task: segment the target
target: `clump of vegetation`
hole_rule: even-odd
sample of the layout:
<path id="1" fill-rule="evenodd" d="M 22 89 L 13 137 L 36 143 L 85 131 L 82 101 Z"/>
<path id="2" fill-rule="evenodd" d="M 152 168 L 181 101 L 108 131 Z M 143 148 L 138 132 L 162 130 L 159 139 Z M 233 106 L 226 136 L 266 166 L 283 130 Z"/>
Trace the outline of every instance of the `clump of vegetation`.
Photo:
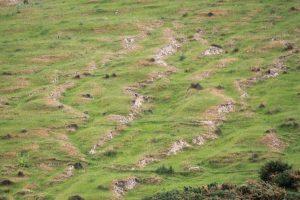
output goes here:
<path id="1" fill-rule="evenodd" d="M 292 166 L 291 166 L 286 163 L 279 161 L 271 161 L 262 166 L 259 173 L 260 175 L 261 180 L 274 184 L 275 184 L 280 187 L 292 189 L 298 188 L 297 187 L 299 181 L 299 177 L 295 176 L 295 172 L 292 170 Z"/>
<path id="2" fill-rule="evenodd" d="M 118 153 L 114 150 L 109 150 L 103 153 L 103 155 L 107 157 L 115 157 L 117 154 Z"/>
<path id="3" fill-rule="evenodd" d="M 252 182 L 239 186 L 228 184 L 224 184 L 218 185 L 214 183 L 206 186 L 200 187 L 186 187 L 182 190 L 175 190 L 164 192 L 158 193 L 152 196 L 144 198 L 143 200 L 178 200 L 191 199 L 195 200 L 210 199 L 220 199 L 224 200 L 239 199 L 249 199 L 247 200 L 254 199 L 258 200 L 275 199 L 283 199 L 287 198 L 287 194 L 285 190 L 273 185 L 263 182 Z"/>
<path id="4" fill-rule="evenodd" d="M 291 129 L 295 129 L 299 127 L 299 123 L 293 118 L 289 118 L 285 120 L 280 126 L 282 128 Z"/>
<path id="5" fill-rule="evenodd" d="M 186 56 L 183 54 L 181 54 L 179 58 L 180 61 L 182 61 L 186 59 Z"/>
<path id="6" fill-rule="evenodd" d="M 269 161 L 271 162 L 267 162 L 264 166 L 262 166 L 259 173 L 260 175 L 261 180 L 268 182 L 272 180 L 273 177 L 280 173 L 282 173 L 286 171 L 291 169 L 291 166 L 287 164 L 282 162 L 283 161 Z"/>
<path id="7" fill-rule="evenodd" d="M 20 154 L 18 161 L 18 165 L 21 167 L 25 167 L 28 168 L 30 166 L 29 161 L 29 156 L 28 152 L 24 151 L 23 150 Z"/>
<path id="8" fill-rule="evenodd" d="M 159 167 L 154 171 L 158 174 L 174 174 L 174 170 L 171 165 L 169 168 L 168 168 L 163 165 Z"/>
<path id="9" fill-rule="evenodd" d="M 110 189 L 104 185 L 99 185 L 98 184 L 97 189 L 105 191 L 108 191 Z"/>

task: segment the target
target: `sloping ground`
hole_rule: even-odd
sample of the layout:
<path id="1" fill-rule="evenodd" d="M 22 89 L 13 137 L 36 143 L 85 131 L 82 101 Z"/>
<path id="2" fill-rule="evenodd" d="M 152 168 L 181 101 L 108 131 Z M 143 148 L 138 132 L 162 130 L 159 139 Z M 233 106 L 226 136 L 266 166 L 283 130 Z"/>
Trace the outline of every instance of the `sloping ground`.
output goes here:
<path id="1" fill-rule="evenodd" d="M 112 199 L 116 198 L 139 199 L 154 193 L 187 185 L 196 186 L 213 182 L 225 182 L 240 183 L 250 179 L 257 179 L 255 171 L 266 161 L 272 159 L 282 159 L 299 168 L 300 119 L 299 92 L 299 63 L 300 5 L 298 1 L 205 1 L 112 1 L 32 1 L 27 4 L 1 4 L 0 11 L 0 147 L 0 197 L 27 199 L 42 197 L 50 199 L 66 199 L 70 196 L 79 195 L 87 199 Z M 162 165 L 175 169 L 174 175 L 159 175 L 154 171 Z"/>

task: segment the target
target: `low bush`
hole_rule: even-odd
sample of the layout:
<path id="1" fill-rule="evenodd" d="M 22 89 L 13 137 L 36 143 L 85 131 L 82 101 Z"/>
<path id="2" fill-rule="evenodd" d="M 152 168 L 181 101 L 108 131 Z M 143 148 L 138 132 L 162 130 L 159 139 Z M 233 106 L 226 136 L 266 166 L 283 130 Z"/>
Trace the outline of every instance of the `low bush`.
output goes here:
<path id="1" fill-rule="evenodd" d="M 284 172 L 291 169 L 291 166 L 287 164 L 280 161 L 271 161 L 262 166 L 259 173 L 261 180 L 268 182 L 272 181 L 273 178 L 280 173 Z"/>
<path id="2" fill-rule="evenodd" d="M 168 168 L 163 165 L 159 167 L 154 171 L 158 174 L 173 174 L 174 172 L 174 171 L 171 165 L 169 168 Z"/>

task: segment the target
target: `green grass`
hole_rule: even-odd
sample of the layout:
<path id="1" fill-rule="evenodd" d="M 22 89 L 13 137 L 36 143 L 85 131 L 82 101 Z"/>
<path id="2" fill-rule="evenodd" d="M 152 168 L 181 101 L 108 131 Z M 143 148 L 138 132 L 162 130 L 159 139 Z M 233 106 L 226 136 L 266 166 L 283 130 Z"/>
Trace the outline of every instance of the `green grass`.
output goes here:
<path id="1" fill-rule="evenodd" d="M 249 179 L 258 179 L 257 171 L 267 160 L 280 159 L 293 165 L 296 169 L 300 167 L 299 154 L 299 128 L 291 129 L 279 127 L 288 118 L 293 118 L 300 124 L 299 85 L 299 52 L 287 58 L 288 73 L 255 84 L 247 89 L 249 96 L 246 100 L 245 110 L 241 110 L 239 93 L 234 85 L 237 79 L 246 79 L 255 75 L 250 69 L 258 65 L 264 70 L 270 67 L 274 60 L 285 53 L 283 45 L 275 40 L 289 41 L 299 48 L 299 11 L 290 11 L 291 6 L 300 9 L 299 1 L 293 0 L 287 1 L 279 0 L 223 1 L 205 0 L 171 1 L 164 0 L 156 1 L 89 1 L 85 0 L 69 1 L 32 0 L 29 5 L 0 6 L 0 137 L 10 133 L 14 138 L 8 140 L 0 139 L 0 177 L 12 179 L 16 183 L 11 186 L 0 186 L 0 194 L 11 199 L 29 199 L 35 196 L 43 196 L 49 199 L 65 199 L 69 196 L 78 194 L 86 199 L 108 199 L 113 197 L 111 186 L 114 180 L 135 176 L 142 178 L 157 176 L 163 181 L 159 184 L 141 184 L 136 188 L 126 193 L 125 199 L 139 199 L 160 191 L 164 191 L 189 185 L 194 186 L 216 182 L 226 182 L 241 183 Z M 144 66 L 140 63 L 152 57 L 162 47 L 168 43 L 164 35 L 165 29 L 172 29 L 176 35 L 190 38 L 199 28 L 205 31 L 204 37 L 209 44 L 203 44 L 197 41 L 187 40 L 179 51 L 167 59 L 168 63 L 178 68 L 178 72 L 139 90 L 139 93 L 149 96 L 153 99 L 143 105 L 144 112 L 117 136 L 99 149 L 97 154 L 93 156 L 87 153 L 99 137 L 115 127 L 116 123 L 107 119 L 110 114 L 127 115 L 130 111 L 131 97 L 124 93 L 124 88 L 147 78 L 150 73 L 165 70 L 157 65 Z M 191 125 L 190 122 L 200 120 L 207 109 L 222 103 L 223 99 L 208 92 L 219 85 L 224 87 L 223 93 L 237 102 L 236 112 L 229 114 L 225 122 L 220 126 L 222 133 L 219 138 L 200 147 L 196 146 L 152 164 L 143 169 L 130 171 L 112 170 L 112 166 L 134 166 L 144 155 L 161 153 L 177 139 L 183 139 L 191 143 L 193 137 L 205 133 L 205 128 Z M 69 81 L 76 84 L 64 93 L 60 101 L 81 112 L 88 112 L 89 118 L 84 120 L 71 112 L 49 106 L 46 99 L 54 88 Z M 267 129 L 276 128 L 278 137 L 288 145 L 282 152 L 274 152 L 260 142 Z M 67 165 L 83 159 L 85 164 L 85 170 L 75 170 L 74 176 L 67 180 L 53 185 L 49 184 L 54 177 L 63 172 Z M 139 35 L 144 31 L 150 32 L 146 36 L 137 40 L 138 49 L 126 52 L 122 46 L 123 37 Z M 200 82 L 204 89 L 199 91 L 187 90 L 192 82 L 197 82 L 196 75 L 211 69 L 214 74 Z M 219 44 L 228 52 L 221 55 L 203 57 L 199 55 L 211 44 Z M 94 61 L 98 68 L 89 76 L 79 79 L 73 79 L 76 72 L 83 72 Z M 157 175 L 154 170 L 163 165 L 174 167 L 175 173 L 171 175 Z M 201 172 L 184 174 L 179 172 L 186 172 L 186 166 L 200 166 Z M 77 123 L 80 129 L 69 133 L 65 126 L 72 123 Z M 63 146 L 68 142 L 74 146 L 79 154 L 73 154 Z M 33 191 L 25 197 L 16 193 L 26 187 Z M 216 67 L 224 60 L 234 60 L 222 68 Z M 117 78 L 104 79 L 105 74 L 117 73 Z M 16 173 L 20 170 L 25 172 L 25 178 L 17 178 Z M 81 97 L 86 93 L 92 94 L 93 98 L 88 100 Z M 253 153 L 258 154 L 258 160 L 252 163 L 251 158 Z M 112 157 L 104 154 L 113 149 L 115 153 Z M 259 103 L 266 103 L 266 108 L 258 109 Z M 277 114 L 267 114 L 271 110 L 278 110 Z M 206 16 L 210 11 L 216 14 L 211 17 Z M 26 152 L 26 157 L 22 156 L 20 152 Z M 42 168 L 45 165 L 50 165 L 49 169 Z M 21 129 L 26 129 L 27 133 L 22 133 Z M 238 47 L 238 52 L 231 52 Z M 52 82 L 57 77 L 57 83 Z"/>

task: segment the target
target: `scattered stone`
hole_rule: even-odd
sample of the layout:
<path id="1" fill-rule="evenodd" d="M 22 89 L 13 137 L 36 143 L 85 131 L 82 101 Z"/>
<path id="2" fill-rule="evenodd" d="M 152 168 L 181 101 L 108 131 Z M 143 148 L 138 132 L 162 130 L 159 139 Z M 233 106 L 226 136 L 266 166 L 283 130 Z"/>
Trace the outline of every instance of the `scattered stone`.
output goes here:
<path id="1" fill-rule="evenodd" d="M 138 161 L 138 166 L 142 168 L 149 164 L 160 160 L 152 156 L 146 156 L 146 157 Z"/>
<path id="2" fill-rule="evenodd" d="M 91 94 L 87 93 L 88 94 L 82 94 L 82 97 L 87 98 L 93 98 Z"/>
<path id="3" fill-rule="evenodd" d="M 204 88 L 198 83 L 191 83 L 190 88 L 198 90 L 202 90 Z"/>
<path id="4" fill-rule="evenodd" d="M 208 17 L 212 17 L 214 14 L 211 12 L 210 11 L 207 15 Z"/>
<path id="5" fill-rule="evenodd" d="M 20 171 L 18 171 L 17 176 L 20 177 L 24 177 L 25 176 L 24 172 Z"/>
<path id="6" fill-rule="evenodd" d="M 68 126 L 67 124 L 67 129 L 70 131 L 74 132 L 75 131 L 79 128 L 77 124 L 69 124 Z"/>
<path id="7" fill-rule="evenodd" d="M 179 152 L 186 148 L 190 147 L 192 145 L 190 145 L 185 141 L 181 139 L 182 140 L 179 140 L 174 143 L 173 143 L 171 147 L 167 153 L 167 155 L 177 154 Z"/>
<path id="8" fill-rule="evenodd" d="M 3 136 L 1 136 L 1 139 L 5 140 L 13 138 L 12 137 L 12 135 L 11 134 L 7 134 Z"/>
<path id="9" fill-rule="evenodd" d="M 124 40 L 124 45 L 126 49 L 133 49 L 134 41 L 135 43 L 135 38 L 133 37 L 126 37 Z"/>
<path id="10" fill-rule="evenodd" d="M 285 143 L 278 138 L 275 132 L 269 132 L 261 139 L 262 143 L 263 143 L 271 149 L 275 151 L 280 151 L 284 149 L 286 145 Z"/>
<path id="11" fill-rule="evenodd" d="M 14 184 L 11 180 L 7 179 L 0 179 L 0 185 L 4 186 L 8 186 Z"/>
<path id="12" fill-rule="evenodd" d="M 113 190 L 116 196 L 119 197 L 123 196 L 125 193 L 125 192 L 134 188 L 138 185 L 139 181 L 136 177 L 130 177 L 130 178 L 123 180 L 118 180 L 113 183 Z"/>
<path id="13" fill-rule="evenodd" d="M 71 196 L 67 199 L 70 200 L 84 200 L 84 198 L 78 195 L 73 195 L 75 196 Z"/>
<path id="14" fill-rule="evenodd" d="M 81 163 L 80 162 L 77 162 L 74 164 L 74 168 L 78 170 L 79 169 L 83 169 L 83 167 Z"/>
<path id="15" fill-rule="evenodd" d="M 234 103 L 231 101 L 229 101 L 224 104 L 222 104 L 218 106 L 218 110 L 219 114 L 226 113 L 228 113 L 234 111 Z"/>
<path id="16" fill-rule="evenodd" d="M 205 56 L 217 55 L 222 54 L 224 51 L 222 47 L 218 45 L 212 44 L 214 45 L 212 45 L 206 50 L 201 54 Z"/>
<path id="17" fill-rule="evenodd" d="M 188 168 L 188 171 L 193 172 L 200 172 L 201 170 L 199 166 L 192 166 Z"/>
<path id="18" fill-rule="evenodd" d="M 204 143 L 208 140 L 213 140 L 217 138 L 218 136 L 212 133 L 208 133 L 201 135 L 196 137 L 196 138 L 193 139 L 193 143 L 200 146 L 204 144 L 206 144 Z"/>

